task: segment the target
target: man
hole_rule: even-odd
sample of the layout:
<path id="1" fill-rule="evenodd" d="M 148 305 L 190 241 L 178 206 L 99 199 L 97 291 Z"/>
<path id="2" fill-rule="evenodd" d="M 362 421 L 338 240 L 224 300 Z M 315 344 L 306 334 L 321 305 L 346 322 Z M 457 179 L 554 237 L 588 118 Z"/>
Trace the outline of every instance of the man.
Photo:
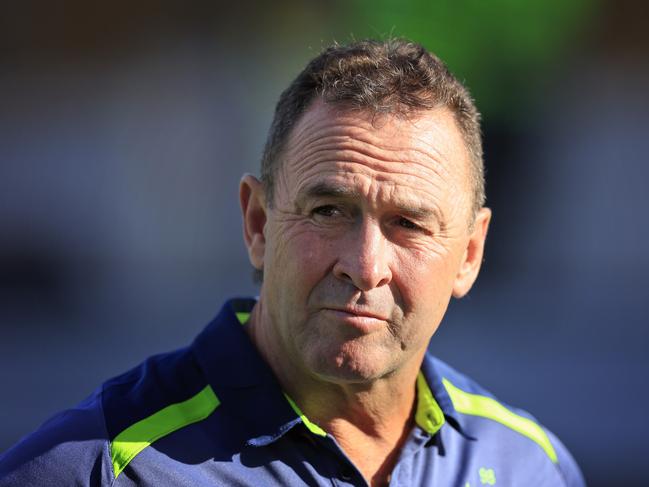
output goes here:
<path id="1" fill-rule="evenodd" d="M 332 47 L 314 59 L 280 97 L 262 163 L 262 179 L 244 175 L 240 188 L 244 238 L 252 265 L 263 277 L 259 299 L 231 300 L 189 348 L 148 359 L 142 366 L 107 382 L 84 403 L 52 419 L 0 459 L 0 485 L 296 485 L 583 486 L 580 470 L 560 442 L 525 413 L 507 408 L 469 379 L 427 354 L 427 347 L 452 298 L 466 295 L 478 275 L 491 212 L 484 205 L 484 183 L 478 113 L 466 89 L 451 75 L 441 61 L 417 45 L 399 39 Z"/>

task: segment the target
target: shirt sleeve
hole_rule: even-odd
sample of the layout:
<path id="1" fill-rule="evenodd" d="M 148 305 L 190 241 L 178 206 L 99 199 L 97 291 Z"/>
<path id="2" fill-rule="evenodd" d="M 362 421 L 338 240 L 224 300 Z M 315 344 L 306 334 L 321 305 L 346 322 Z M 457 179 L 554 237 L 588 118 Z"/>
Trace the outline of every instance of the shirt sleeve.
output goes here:
<path id="1" fill-rule="evenodd" d="M 109 444 L 101 404 L 101 392 L 98 391 L 74 408 L 63 411 L 47 421 L 37 430 L 24 438 L 17 444 L 0 456 L 0 487 L 55 485 L 68 485 L 91 486 L 110 485 L 113 480 L 109 449 Z"/>

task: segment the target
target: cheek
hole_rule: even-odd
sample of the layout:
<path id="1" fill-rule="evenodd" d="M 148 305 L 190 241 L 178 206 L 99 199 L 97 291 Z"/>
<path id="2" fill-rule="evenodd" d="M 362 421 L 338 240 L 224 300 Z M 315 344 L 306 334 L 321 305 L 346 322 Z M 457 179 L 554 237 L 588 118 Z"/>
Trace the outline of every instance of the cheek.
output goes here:
<path id="1" fill-rule="evenodd" d="M 321 236 L 310 228 L 308 224 L 295 224 L 297 225 L 279 227 L 274 236 L 274 241 L 279 243 L 272 250 L 275 269 L 275 273 L 281 276 L 283 280 L 292 280 L 291 288 L 300 293 L 309 290 L 309 284 L 314 284 L 324 277 L 331 264 L 334 253 L 334 247 L 331 242 Z M 299 287 L 293 283 L 300 281 Z"/>
<path id="2" fill-rule="evenodd" d="M 421 313 L 427 314 L 435 310 L 445 309 L 451 296 L 455 275 L 452 255 L 445 255 L 435 252 L 416 251 L 399 256 L 398 263 L 399 271 L 395 277 L 395 282 L 399 289 L 406 310 L 416 314 Z"/>
<path id="3" fill-rule="evenodd" d="M 405 262 L 401 262 L 398 279 L 395 283 L 398 287 L 404 313 L 404 326 L 401 338 L 406 347 L 410 349 L 419 349 L 427 344 L 441 322 L 448 306 L 452 292 L 454 272 L 452 273 L 447 259 L 443 259 L 440 255 L 429 255 L 414 259 L 409 259 Z"/>

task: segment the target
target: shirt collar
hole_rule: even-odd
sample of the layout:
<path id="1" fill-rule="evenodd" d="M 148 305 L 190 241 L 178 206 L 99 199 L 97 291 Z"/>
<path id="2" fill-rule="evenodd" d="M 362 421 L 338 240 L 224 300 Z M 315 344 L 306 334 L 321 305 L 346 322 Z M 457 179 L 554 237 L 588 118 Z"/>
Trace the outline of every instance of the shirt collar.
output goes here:
<path id="1" fill-rule="evenodd" d="M 443 382 L 444 378 L 443 373 L 440 369 L 444 364 L 434 357 L 429 353 L 427 353 L 422 364 L 420 376 L 423 375 L 432 395 L 441 411 L 447 423 L 468 439 L 472 440 L 476 439 L 468 433 L 464 423 L 464 415 L 458 413 L 455 408 L 446 388 Z"/>
<path id="2" fill-rule="evenodd" d="M 227 301 L 217 316 L 195 339 L 192 348 L 199 365 L 223 407 L 231 407 L 230 412 L 237 417 L 245 430 L 245 442 L 252 445 L 260 445 L 267 444 L 276 440 L 302 421 L 291 407 L 282 393 L 281 388 L 270 368 L 266 364 L 250 340 L 239 318 L 252 310 L 257 300 L 248 298 Z"/>

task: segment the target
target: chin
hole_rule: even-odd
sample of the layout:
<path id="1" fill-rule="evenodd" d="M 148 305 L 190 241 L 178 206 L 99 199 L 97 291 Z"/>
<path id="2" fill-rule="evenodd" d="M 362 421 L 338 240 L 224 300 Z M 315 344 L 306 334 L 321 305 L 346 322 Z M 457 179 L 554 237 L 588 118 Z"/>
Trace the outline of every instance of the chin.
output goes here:
<path id="1" fill-rule="evenodd" d="M 310 368 L 314 376 L 323 381 L 342 384 L 354 384 L 369 383 L 387 376 L 394 370 L 393 364 L 389 363 L 384 358 L 376 357 L 372 357 L 372 354 L 361 354 L 358 356 L 354 354 L 344 353 L 339 353 L 334 355 L 322 356 L 317 360 L 310 360 Z"/>

